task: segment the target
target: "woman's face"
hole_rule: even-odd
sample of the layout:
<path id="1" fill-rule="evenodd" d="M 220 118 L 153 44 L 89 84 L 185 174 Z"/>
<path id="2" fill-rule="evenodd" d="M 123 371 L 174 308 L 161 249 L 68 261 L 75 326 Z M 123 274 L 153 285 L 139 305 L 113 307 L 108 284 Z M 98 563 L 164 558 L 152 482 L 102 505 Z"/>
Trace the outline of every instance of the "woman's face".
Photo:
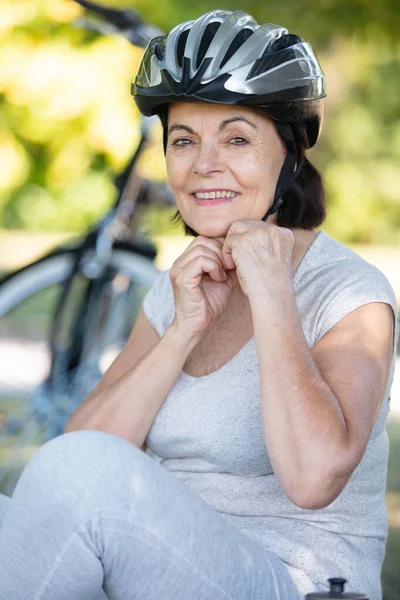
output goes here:
<path id="1" fill-rule="evenodd" d="M 209 237 L 224 237 L 232 223 L 237 220 L 261 219 L 273 202 L 277 181 L 286 153 L 286 148 L 269 118 L 248 108 L 204 103 L 179 103 L 170 105 L 168 117 L 168 139 L 166 157 L 169 182 L 182 217 L 187 224 L 201 235 Z M 269 220 L 274 223 L 277 215 L 272 215 Z"/>

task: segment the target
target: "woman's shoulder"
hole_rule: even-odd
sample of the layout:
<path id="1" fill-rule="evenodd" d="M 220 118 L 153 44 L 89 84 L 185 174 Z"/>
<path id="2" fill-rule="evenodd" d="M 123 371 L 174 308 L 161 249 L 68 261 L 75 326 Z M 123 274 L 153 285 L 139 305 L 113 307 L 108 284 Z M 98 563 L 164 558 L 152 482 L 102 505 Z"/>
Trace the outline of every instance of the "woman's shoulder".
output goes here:
<path id="1" fill-rule="evenodd" d="M 392 287 L 386 276 L 377 267 L 370 263 L 352 249 L 332 237 L 323 231 L 320 231 L 307 258 L 307 263 L 302 275 L 310 279 L 314 279 L 315 285 L 324 287 L 328 284 L 329 288 L 335 288 L 336 285 L 345 284 L 353 284 L 351 287 L 362 282 L 367 286 L 374 287 L 383 287 L 388 291 L 393 293 Z"/>
<path id="2" fill-rule="evenodd" d="M 307 263 L 303 267 L 297 287 L 299 302 L 310 315 L 312 314 L 317 340 L 328 330 L 342 318 L 354 310 L 366 304 L 373 302 L 384 302 L 391 306 L 396 317 L 398 310 L 396 296 L 390 283 L 381 270 L 367 261 L 353 250 L 321 231 L 312 250 L 307 258 Z"/>

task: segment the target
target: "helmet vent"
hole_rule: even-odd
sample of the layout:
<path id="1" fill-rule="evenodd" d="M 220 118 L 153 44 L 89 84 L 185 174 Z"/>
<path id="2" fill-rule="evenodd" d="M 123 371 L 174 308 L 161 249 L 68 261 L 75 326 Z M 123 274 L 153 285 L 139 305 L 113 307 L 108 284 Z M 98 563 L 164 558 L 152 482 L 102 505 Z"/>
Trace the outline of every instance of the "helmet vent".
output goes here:
<path id="1" fill-rule="evenodd" d="M 183 58 L 186 45 L 186 43 L 189 33 L 190 29 L 186 29 L 188 30 L 183 31 L 180 36 L 178 40 L 177 47 L 177 61 L 179 66 L 182 67 L 183 62 Z"/>
<path id="2" fill-rule="evenodd" d="M 156 44 L 154 51 L 155 55 L 159 61 L 163 60 L 164 56 L 164 50 L 161 46 L 160 44 Z"/>
<path id="3" fill-rule="evenodd" d="M 248 28 L 245 28 L 239 32 L 232 41 L 228 48 L 227 52 L 222 60 L 220 66 L 220 70 L 234 54 L 250 36 L 254 33 L 252 29 Z"/>
<path id="4" fill-rule="evenodd" d="M 221 25 L 221 23 L 217 21 L 208 24 L 205 29 L 201 39 L 197 56 L 196 65 L 196 70 L 200 65 L 214 37 Z"/>
<path id="5" fill-rule="evenodd" d="M 273 42 L 267 49 L 268 54 L 278 52 L 289 47 L 291 47 L 297 44 L 302 43 L 303 39 L 298 36 L 293 34 L 285 34 L 280 37 Z"/>
<path id="6" fill-rule="evenodd" d="M 287 48 L 279 51 L 272 54 L 269 53 L 271 51 L 269 47 L 268 53 L 255 61 L 250 71 L 247 76 L 246 81 L 261 74 L 267 72 L 275 67 L 288 62 L 293 58 L 296 58 L 296 54 L 292 50 Z"/>

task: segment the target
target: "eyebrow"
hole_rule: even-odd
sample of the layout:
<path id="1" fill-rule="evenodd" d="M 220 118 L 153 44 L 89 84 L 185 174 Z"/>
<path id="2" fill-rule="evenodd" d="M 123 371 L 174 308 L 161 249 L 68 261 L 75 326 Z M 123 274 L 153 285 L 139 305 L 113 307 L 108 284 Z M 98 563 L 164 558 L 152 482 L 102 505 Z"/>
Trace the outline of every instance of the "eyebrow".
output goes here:
<path id="1" fill-rule="evenodd" d="M 222 121 L 219 127 L 220 132 L 226 125 L 227 125 L 231 123 L 243 121 L 244 122 L 251 126 L 252 128 L 257 130 L 257 128 L 256 124 L 246 118 L 242 116 L 237 116 L 226 120 Z"/>
<path id="2" fill-rule="evenodd" d="M 244 122 L 251 126 L 253 129 L 257 130 L 257 126 L 251 121 L 244 117 L 237 116 L 222 121 L 219 126 L 219 131 L 220 131 L 229 124 L 237 122 Z M 168 135 L 175 131 L 179 130 L 183 130 L 188 132 L 192 134 L 197 134 L 192 128 L 187 125 L 177 123 L 170 126 L 168 130 Z"/>

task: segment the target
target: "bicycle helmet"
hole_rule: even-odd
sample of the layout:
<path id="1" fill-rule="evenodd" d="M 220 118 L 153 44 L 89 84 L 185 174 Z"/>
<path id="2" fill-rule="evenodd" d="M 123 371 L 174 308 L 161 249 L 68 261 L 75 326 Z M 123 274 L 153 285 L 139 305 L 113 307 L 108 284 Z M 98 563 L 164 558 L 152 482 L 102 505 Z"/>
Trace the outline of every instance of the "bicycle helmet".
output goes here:
<path id="1" fill-rule="evenodd" d="M 131 92 L 140 111 L 145 115 L 162 114 L 168 104 L 174 102 L 206 102 L 245 106 L 260 110 L 274 121 L 278 132 L 287 147 L 287 154 L 278 180 L 273 204 L 263 219 L 277 211 L 283 200 L 283 194 L 293 181 L 302 166 L 297 163 L 297 149 L 291 123 L 305 123 L 308 149 L 316 143 L 322 126 L 324 101 L 326 95 L 324 74 L 310 45 L 284 28 L 273 24 L 258 25 L 254 18 L 242 11 L 214 10 L 195 20 L 180 24 L 167 35 L 154 38 L 147 46 L 132 87 Z"/>

